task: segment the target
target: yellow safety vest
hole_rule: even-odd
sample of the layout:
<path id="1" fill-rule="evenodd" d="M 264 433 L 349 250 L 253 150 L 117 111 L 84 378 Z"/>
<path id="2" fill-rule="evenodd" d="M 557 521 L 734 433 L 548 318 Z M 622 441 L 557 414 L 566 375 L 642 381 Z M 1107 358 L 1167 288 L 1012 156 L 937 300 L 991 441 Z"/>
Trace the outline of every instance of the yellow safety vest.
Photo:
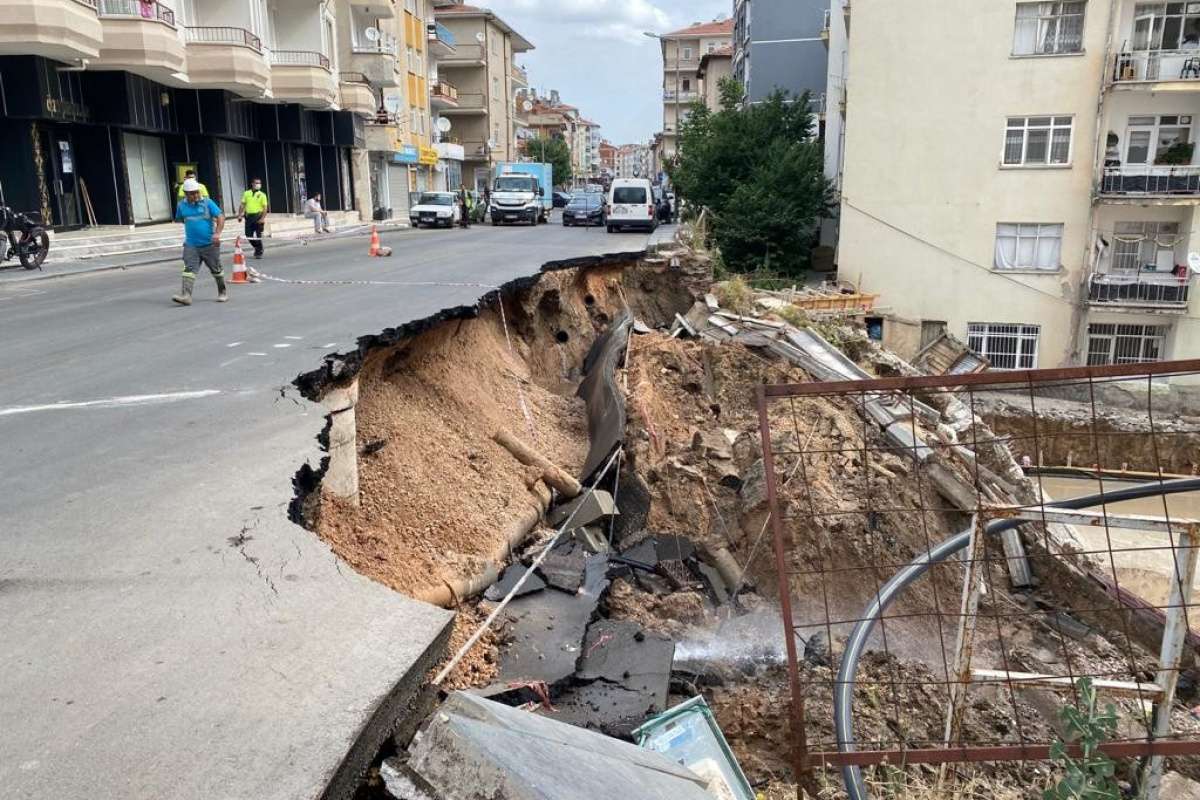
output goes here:
<path id="1" fill-rule="evenodd" d="M 266 210 L 268 203 L 268 199 L 265 193 L 260 190 L 248 190 L 243 193 L 242 202 L 246 214 L 259 214 Z"/>

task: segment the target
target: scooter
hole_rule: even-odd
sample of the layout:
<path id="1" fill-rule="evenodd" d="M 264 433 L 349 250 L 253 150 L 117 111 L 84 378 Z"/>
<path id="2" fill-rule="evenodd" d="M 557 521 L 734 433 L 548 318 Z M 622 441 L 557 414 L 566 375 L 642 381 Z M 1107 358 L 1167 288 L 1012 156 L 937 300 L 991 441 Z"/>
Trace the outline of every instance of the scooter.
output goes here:
<path id="1" fill-rule="evenodd" d="M 0 263 L 17 257 L 26 270 L 40 269 L 48 253 L 50 243 L 48 234 L 42 225 L 28 214 L 14 211 L 6 205 L 0 205 L 0 227 L 7 236 L 8 244 L 6 248 L 0 247 Z"/>

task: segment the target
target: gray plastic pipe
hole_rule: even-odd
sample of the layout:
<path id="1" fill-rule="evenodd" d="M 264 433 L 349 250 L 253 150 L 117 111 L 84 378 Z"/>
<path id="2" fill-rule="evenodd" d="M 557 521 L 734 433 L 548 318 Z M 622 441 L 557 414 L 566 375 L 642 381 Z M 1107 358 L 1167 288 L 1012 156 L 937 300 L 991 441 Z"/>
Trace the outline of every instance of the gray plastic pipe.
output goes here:
<path id="1" fill-rule="evenodd" d="M 847 642 L 838 675 L 834 704 L 834 719 L 839 753 L 855 752 L 852 704 L 855 674 L 867 641 L 882 615 L 901 592 L 918 579 L 934 564 L 941 562 L 969 545 L 971 531 L 969 527 L 937 545 L 897 573 L 883 586 L 861 615 Z M 1200 477 L 1143 484 L 1109 492 L 1103 492 L 1046 504 L 1050 507 L 1076 510 L 1099 505 L 1153 496 L 1200 490 Z M 849 800 L 869 800 L 870 796 L 863 782 L 860 767 L 848 764 L 841 769 Z M 993 536 L 1027 522 L 1020 520 L 999 520 L 987 525 L 986 533 Z"/>

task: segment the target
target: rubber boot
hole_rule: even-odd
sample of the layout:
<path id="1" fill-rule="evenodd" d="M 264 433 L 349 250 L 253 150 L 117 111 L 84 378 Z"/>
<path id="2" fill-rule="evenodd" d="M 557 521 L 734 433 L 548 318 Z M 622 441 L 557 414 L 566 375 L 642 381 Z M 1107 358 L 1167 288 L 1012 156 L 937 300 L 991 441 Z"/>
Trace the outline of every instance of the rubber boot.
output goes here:
<path id="1" fill-rule="evenodd" d="M 218 290 L 217 302 L 222 303 L 227 302 L 228 298 L 226 284 L 223 276 L 219 275 L 215 277 L 214 275 Z"/>
<path id="2" fill-rule="evenodd" d="M 172 301 L 180 305 L 189 306 L 192 304 L 192 296 L 195 280 L 194 276 L 189 273 L 185 273 L 182 279 L 182 283 L 181 292 L 177 295 L 171 297 Z"/>

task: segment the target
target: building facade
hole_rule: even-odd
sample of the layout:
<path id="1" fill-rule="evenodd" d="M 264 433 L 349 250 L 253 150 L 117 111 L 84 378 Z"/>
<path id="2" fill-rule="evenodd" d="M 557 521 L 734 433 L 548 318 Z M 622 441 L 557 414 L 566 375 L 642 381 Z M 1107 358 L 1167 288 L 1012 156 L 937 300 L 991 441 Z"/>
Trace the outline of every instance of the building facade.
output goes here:
<path id="1" fill-rule="evenodd" d="M 1198 314 L 1190 302 L 1194 263 L 1200 267 L 1200 162 L 1194 149 L 1200 112 L 1200 6 L 1137 0 L 990 3 L 963 15 L 947 0 L 914 0 L 901 6 L 881 0 L 854 0 L 848 23 L 850 64 L 839 258 L 839 276 L 882 296 L 884 341 L 909 357 L 944 330 L 964 340 L 998 369 L 1143 362 L 1192 356 L 1200 346 Z M 944 20 L 936 29 L 911 23 L 930 18 Z"/>
<path id="2" fill-rule="evenodd" d="M 365 145 L 364 122 L 372 110 L 355 82 L 342 80 L 338 35 L 338 15 L 333 6 L 296 0 L 37 0 L 25 14 L 0 16 L 0 144 L 7 157 L 0 161 L 0 198 L 18 209 L 37 212 L 54 228 L 66 229 L 88 225 L 136 225 L 170 220 L 183 170 L 194 168 L 223 208 L 232 212 L 251 176 L 263 177 L 275 213 L 299 212 L 307 197 L 319 191 L 328 210 L 362 209 L 365 194 L 357 192 L 351 166 L 354 152 Z"/>
<path id="3" fill-rule="evenodd" d="M 620 178 L 648 177 L 652 175 L 650 147 L 642 144 L 626 144 L 617 148 L 616 155 L 614 176 Z"/>
<path id="4" fill-rule="evenodd" d="M 659 35 L 663 65 L 663 123 L 661 143 L 657 146 L 660 161 L 672 159 L 677 151 L 677 136 L 679 123 L 687 118 L 692 104 L 701 100 L 699 75 L 700 61 L 703 55 L 731 45 L 733 30 L 733 19 L 726 19 L 703 23 L 697 23 L 683 29 Z"/>
<path id="5" fill-rule="evenodd" d="M 606 140 L 602 139 L 599 144 L 598 149 L 600 168 L 600 174 L 610 178 L 615 176 L 617 171 L 618 148 Z"/>
<path id="6" fill-rule="evenodd" d="M 720 109 L 720 85 L 722 80 L 732 77 L 732 62 L 733 52 L 732 47 L 726 46 L 705 54 L 701 58 L 698 72 L 701 100 L 709 110 L 715 111 Z"/>
<path id="7" fill-rule="evenodd" d="M 840 0 L 736 0 L 734 5 L 733 54 L 733 75 L 744 86 L 746 102 L 759 103 L 777 90 L 782 90 L 794 97 L 808 91 L 816 98 L 825 92 L 827 69 L 827 53 L 823 36 L 831 3 L 840 5 Z"/>
<path id="8" fill-rule="evenodd" d="M 495 164 L 518 159 L 518 134 L 523 124 L 517 117 L 516 108 L 519 93 L 528 86 L 528 77 L 515 65 L 514 56 L 534 49 L 532 45 L 491 10 L 466 5 L 449 5 L 435 8 L 435 17 L 453 37 L 456 43 L 454 53 L 437 60 L 438 79 L 455 88 L 456 104 L 440 108 L 440 116 L 450 122 L 441 141 L 460 145 L 463 149 L 462 183 L 479 191 L 488 186 Z"/>

